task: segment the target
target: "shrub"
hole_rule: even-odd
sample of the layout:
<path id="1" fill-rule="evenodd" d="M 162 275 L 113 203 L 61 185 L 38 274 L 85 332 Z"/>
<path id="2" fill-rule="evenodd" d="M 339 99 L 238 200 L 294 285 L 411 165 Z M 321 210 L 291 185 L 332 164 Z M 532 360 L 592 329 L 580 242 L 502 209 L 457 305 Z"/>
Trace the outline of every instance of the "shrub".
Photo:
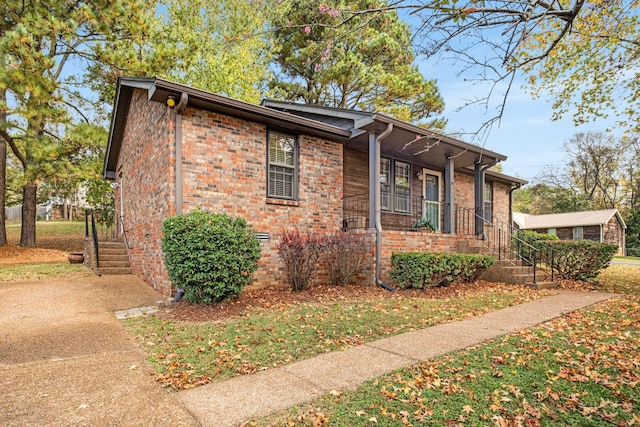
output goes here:
<path id="1" fill-rule="evenodd" d="M 533 263 L 533 249 L 530 247 L 541 249 L 545 242 L 558 240 L 558 236 L 551 234 L 537 233 L 537 232 L 525 230 L 521 230 L 516 233 L 517 240 L 516 238 L 512 238 L 512 245 L 520 254 L 526 262 Z"/>
<path id="2" fill-rule="evenodd" d="M 399 288 L 415 288 L 420 289 L 440 285 L 446 285 L 457 280 L 465 282 L 476 280 L 480 274 L 493 265 L 495 259 L 490 256 L 466 254 L 427 253 L 421 252 L 404 252 L 402 253 L 393 253 L 391 259 L 392 268 L 390 275 Z"/>
<path id="3" fill-rule="evenodd" d="M 301 291 L 307 288 L 317 268 L 317 262 L 323 251 L 327 241 L 325 236 L 315 233 L 308 233 L 302 234 L 297 230 L 283 230 L 280 243 L 278 246 L 278 252 L 281 259 L 283 261 L 288 281 L 294 291 Z"/>
<path id="4" fill-rule="evenodd" d="M 549 266 L 552 265 L 556 272 L 557 277 L 562 279 L 581 280 L 585 281 L 595 278 L 601 270 L 607 267 L 618 249 L 616 245 L 601 243 L 585 240 L 578 241 L 564 240 L 558 241 L 545 242 L 552 250 L 551 254 L 545 256 L 544 263 Z"/>
<path id="5" fill-rule="evenodd" d="M 183 289 L 185 299 L 195 303 L 209 303 L 236 296 L 240 293 L 243 287 L 250 283 L 252 273 L 257 269 L 257 261 L 260 256 L 260 247 L 252 229 L 243 218 L 234 218 L 225 214 L 209 213 L 196 210 L 188 214 L 167 218 L 163 224 L 162 248 L 165 254 L 165 264 L 173 285 Z"/>
<path id="6" fill-rule="evenodd" d="M 327 236 L 327 240 L 325 246 L 325 252 L 327 256 L 330 283 L 334 285 L 347 285 L 355 273 L 361 270 L 367 261 L 368 246 L 366 242 L 366 236 L 362 234 L 346 232 L 337 232 Z"/>

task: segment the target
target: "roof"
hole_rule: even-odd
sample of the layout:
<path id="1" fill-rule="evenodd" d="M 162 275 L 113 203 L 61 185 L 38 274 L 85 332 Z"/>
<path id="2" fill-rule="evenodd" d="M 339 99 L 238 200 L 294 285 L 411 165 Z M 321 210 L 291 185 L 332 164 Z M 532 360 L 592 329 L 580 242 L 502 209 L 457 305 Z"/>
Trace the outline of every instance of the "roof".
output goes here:
<path id="1" fill-rule="evenodd" d="M 532 215 L 516 212 L 513 213 L 513 221 L 522 229 L 534 229 L 557 228 L 602 225 L 608 223 L 613 216 L 617 216 L 618 220 L 623 228 L 627 228 L 617 209 L 608 209 L 606 210 L 585 211 L 555 214 L 537 215 Z"/>
<path id="2" fill-rule="evenodd" d="M 159 78 L 119 78 L 117 86 L 103 173 L 104 178 L 115 179 L 117 162 L 125 130 L 130 103 L 135 90 L 146 90 L 148 100 L 165 104 L 170 96 L 177 100 L 186 99 L 189 106 L 219 113 L 291 131 L 340 142 L 347 147 L 368 152 L 370 132 L 380 133 L 391 127 L 392 131 L 382 142 L 382 150 L 385 156 L 406 159 L 435 167 L 444 168 L 447 159 L 455 158 L 455 169 L 464 172 L 478 164 L 488 167 L 506 160 L 506 156 L 417 126 L 383 114 L 278 101 L 266 100 L 260 105 L 251 104 Z M 496 180 L 519 185 L 527 182 L 487 170 L 487 175 Z"/>
<path id="3" fill-rule="evenodd" d="M 116 97 L 112 114 L 109 136 L 103 171 L 103 177 L 110 179 L 115 179 L 115 170 L 126 125 L 129 108 L 134 90 L 139 89 L 147 91 L 147 99 L 165 104 L 170 95 L 179 100 L 184 92 L 188 97 L 188 104 L 199 108 L 249 120 L 271 126 L 284 126 L 293 131 L 303 132 L 310 135 L 334 140 L 343 141 L 352 136 L 350 131 L 328 124 L 318 122 L 310 119 L 233 99 L 162 79 L 156 78 L 119 78 L 117 83 Z"/>
<path id="4" fill-rule="evenodd" d="M 368 145 L 367 132 L 372 131 L 384 131 L 389 124 L 393 125 L 393 131 L 382 143 L 382 149 L 386 156 L 401 158 L 411 158 L 421 163 L 443 168 L 447 158 L 455 158 L 456 169 L 467 168 L 478 163 L 489 166 L 494 165 L 508 158 L 503 155 L 456 139 L 377 112 L 367 112 L 296 103 L 287 101 L 263 100 L 262 105 L 271 108 L 305 117 L 351 130 L 353 135 L 345 146 L 366 152 Z"/>

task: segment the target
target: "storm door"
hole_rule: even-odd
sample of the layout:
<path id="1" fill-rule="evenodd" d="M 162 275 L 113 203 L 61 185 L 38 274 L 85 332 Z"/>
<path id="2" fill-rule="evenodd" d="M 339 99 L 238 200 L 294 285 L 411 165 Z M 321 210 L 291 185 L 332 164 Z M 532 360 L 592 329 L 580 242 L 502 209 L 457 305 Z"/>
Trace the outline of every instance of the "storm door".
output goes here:
<path id="1" fill-rule="evenodd" d="M 441 205 L 441 183 L 442 177 L 441 173 L 433 171 L 425 170 L 423 176 L 423 217 L 427 219 L 435 229 L 436 231 L 440 231 Z"/>

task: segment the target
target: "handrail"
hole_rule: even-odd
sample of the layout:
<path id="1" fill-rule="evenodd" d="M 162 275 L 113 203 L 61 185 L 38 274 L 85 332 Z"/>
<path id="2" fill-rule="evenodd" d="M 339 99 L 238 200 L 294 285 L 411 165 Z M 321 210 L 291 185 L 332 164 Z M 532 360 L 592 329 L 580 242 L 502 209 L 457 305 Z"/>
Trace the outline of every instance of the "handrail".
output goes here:
<path id="1" fill-rule="evenodd" d="M 124 215 L 121 215 L 120 217 L 122 233 L 124 237 L 125 244 L 127 249 L 131 249 L 130 244 L 129 246 L 127 235 L 127 231 L 125 227 L 124 226 Z"/>
<path id="2" fill-rule="evenodd" d="M 89 236 L 89 215 L 91 218 L 91 229 L 94 248 L 95 258 L 95 269 L 99 268 L 99 257 L 97 229 L 96 225 L 94 212 L 93 209 L 85 209 L 85 237 L 88 238 Z"/>
<path id="3" fill-rule="evenodd" d="M 546 260 L 550 260 L 550 265 L 546 265 L 551 269 L 551 280 L 554 280 L 553 248 L 539 241 L 535 246 L 524 240 L 519 235 L 519 231 L 510 224 L 504 222 L 494 218 L 489 221 L 472 209 L 459 207 L 456 210 L 456 229 L 458 234 L 471 235 L 482 241 L 484 246 L 497 255 L 499 260 L 505 260 L 515 266 L 519 267 L 523 270 L 530 270 L 533 276 L 533 284 L 537 283 L 538 274 Z M 482 219 L 482 229 L 478 230 L 476 224 Z"/>

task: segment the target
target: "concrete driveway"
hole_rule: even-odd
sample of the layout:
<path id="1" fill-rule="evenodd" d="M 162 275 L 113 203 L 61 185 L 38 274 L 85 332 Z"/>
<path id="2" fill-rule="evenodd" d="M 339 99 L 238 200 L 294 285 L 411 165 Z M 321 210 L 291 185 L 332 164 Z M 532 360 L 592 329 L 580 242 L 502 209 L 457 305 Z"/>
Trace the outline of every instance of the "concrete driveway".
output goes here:
<path id="1" fill-rule="evenodd" d="M 175 395 L 156 384 L 142 353 L 114 315 L 114 311 L 153 304 L 163 298 L 134 276 L 105 276 L 19 282 L 0 283 L 0 407 L 0 426 L 195 426 L 200 425 L 178 400 Z"/>

